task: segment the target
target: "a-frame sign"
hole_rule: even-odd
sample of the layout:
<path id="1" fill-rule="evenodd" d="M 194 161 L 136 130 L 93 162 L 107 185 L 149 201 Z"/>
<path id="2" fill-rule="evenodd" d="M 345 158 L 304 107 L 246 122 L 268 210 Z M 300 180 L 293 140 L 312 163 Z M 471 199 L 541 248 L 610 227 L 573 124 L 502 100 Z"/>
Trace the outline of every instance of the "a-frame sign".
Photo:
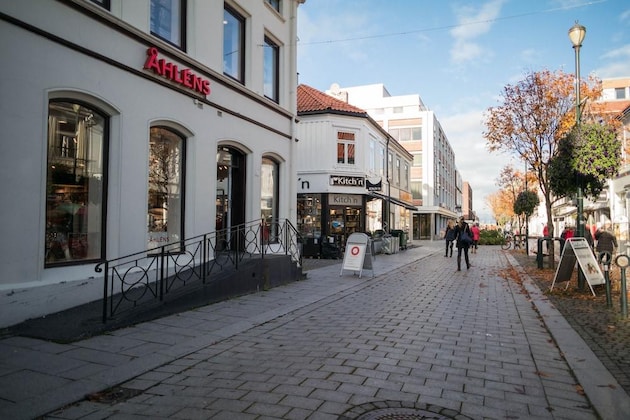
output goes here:
<path id="1" fill-rule="evenodd" d="M 371 243 L 368 234 L 356 232 L 350 235 L 347 240 L 340 276 L 342 275 L 344 270 L 351 270 L 355 272 L 359 271 L 359 279 L 362 275 L 363 269 L 367 269 L 372 270 L 372 277 L 374 277 L 374 273 L 372 259 Z"/>
<path id="2" fill-rule="evenodd" d="M 605 284 L 605 279 L 599 265 L 596 260 L 592 250 L 586 239 L 581 238 L 571 238 L 566 241 L 564 247 L 559 264 L 550 289 L 551 291 L 556 283 L 566 282 L 565 291 L 568 287 L 571 279 L 577 262 L 579 268 L 582 272 L 594 297 L 595 293 L 592 286 Z"/>

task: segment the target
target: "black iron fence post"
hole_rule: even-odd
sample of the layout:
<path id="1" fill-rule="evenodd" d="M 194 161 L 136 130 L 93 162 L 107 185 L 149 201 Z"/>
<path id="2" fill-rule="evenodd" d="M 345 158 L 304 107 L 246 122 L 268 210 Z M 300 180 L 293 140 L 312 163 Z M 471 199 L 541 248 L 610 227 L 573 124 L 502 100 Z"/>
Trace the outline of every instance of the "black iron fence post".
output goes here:
<path id="1" fill-rule="evenodd" d="M 624 319 L 628 317 L 627 287 L 626 278 L 626 270 L 630 263 L 630 257 L 625 254 L 621 254 L 616 257 L 615 262 L 621 269 L 621 284 L 620 297 L 621 315 Z"/>

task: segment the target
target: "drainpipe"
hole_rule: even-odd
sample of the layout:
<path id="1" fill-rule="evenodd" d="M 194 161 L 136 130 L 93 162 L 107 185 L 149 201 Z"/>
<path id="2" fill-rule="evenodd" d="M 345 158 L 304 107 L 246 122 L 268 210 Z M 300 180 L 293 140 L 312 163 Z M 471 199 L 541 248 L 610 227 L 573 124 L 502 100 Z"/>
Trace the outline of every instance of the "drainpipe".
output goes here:
<path id="1" fill-rule="evenodd" d="M 297 126 L 297 87 L 298 83 L 297 62 L 297 10 L 300 4 L 304 4 L 305 0 L 296 0 L 291 2 L 291 6 L 289 22 L 290 28 L 290 40 L 289 44 L 290 52 L 291 67 L 289 72 L 290 78 L 289 108 L 292 114 L 290 128 L 290 133 L 291 137 L 290 144 L 290 156 L 288 164 L 288 183 L 289 213 L 287 217 L 295 227 L 297 224 L 297 171 L 296 167 L 297 153 L 297 144 L 299 140 L 296 136 Z"/>
<path id="2" fill-rule="evenodd" d="M 390 152 L 389 150 L 390 138 L 389 134 L 387 138 L 386 163 L 386 168 L 387 190 L 387 199 L 386 210 L 387 212 L 385 220 L 387 221 L 387 228 L 386 232 L 389 233 L 391 232 L 391 222 L 390 217 L 391 213 L 390 208 L 391 210 L 391 188 L 390 183 L 391 181 L 389 175 L 389 156 Z"/>

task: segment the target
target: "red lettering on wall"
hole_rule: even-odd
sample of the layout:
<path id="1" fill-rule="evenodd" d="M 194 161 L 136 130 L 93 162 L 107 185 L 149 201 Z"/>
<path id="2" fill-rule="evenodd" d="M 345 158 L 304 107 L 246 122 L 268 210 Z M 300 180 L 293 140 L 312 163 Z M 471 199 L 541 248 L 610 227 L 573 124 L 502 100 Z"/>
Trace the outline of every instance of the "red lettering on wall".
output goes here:
<path id="1" fill-rule="evenodd" d="M 178 65 L 171 62 L 168 62 L 164 59 L 158 59 L 159 50 L 154 47 L 150 47 L 147 51 L 147 58 L 143 68 L 147 70 L 151 70 L 155 73 L 185 87 L 196 91 L 204 95 L 209 95 L 211 91 L 210 86 L 210 81 L 194 74 L 190 69 L 179 69 Z"/>
<path id="2" fill-rule="evenodd" d="M 191 78 L 194 76 L 191 74 L 189 69 L 183 69 L 181 72 L 182 84 L 187 87 L 189 88 L 193 88 L 193 83 L 192 85 Z"/>

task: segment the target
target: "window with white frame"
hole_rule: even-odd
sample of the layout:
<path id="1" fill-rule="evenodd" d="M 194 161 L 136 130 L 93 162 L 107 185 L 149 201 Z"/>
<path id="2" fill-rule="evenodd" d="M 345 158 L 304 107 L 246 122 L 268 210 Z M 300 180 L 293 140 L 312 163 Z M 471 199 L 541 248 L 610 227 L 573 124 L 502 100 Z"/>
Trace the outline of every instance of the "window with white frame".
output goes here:
<path id="1" fill-rule="evenodd" d="M 277 12 L 279 13 L 280 12 L 281 0 L 265 0 L 267 4 L 271 7 Z"/>
<path id="2" fill-rule="evenodd" d="M 374 138 L 370 138 L 369 149 L 370 147 L 369 154 L 369 167 L 368 169 L 373 172 L 376 173 L 377 168 L 376 167 L 376 141 Z"/>
<path id="3" fill-rule="evenodd" d="M 337 163 L 342 164 L 355 165 L 355 133 L 351 132 L 341 131 L 337 131 Z"/>
<path id="4" fill-rule="evenodd" d="M 151 0 L 150 19 L 150 30 L 152 35 L 156 36 L 181 49 L 185 49 L 185 0 Z"/>
<path id="5" fill-rule="evenodd" d="M 407 191 L 409 187 L 409 183 L 410 171 L 409 165 L 406 161 L 403 166 L 402 185 L 402 189 L 406 191 Z"/>
<path id="6" fill-rule="evenodd" d="M 279 101 L 279 56 L 280 50 L 279 46 L 268 37 L 265 35 L 264 42 L 264 62 L 263 71 L 264 95 L 278 104 Z"/>
<path id="7" fill-rule="evenodd" d="M 96 4 L 107 10 L 110 10 L 110 0 L 90 0 L 91 2 Z"/>
<path id="8" fill-rule="evenodd" d="M 233 9 L 226 5 L 224 7 L 224 18 L 223 23 L 224 27 L 223 50 L 223 68 L 224 74 L 244 84 L 245 66 L 245 18 L 238 13 Z"/>
<path id="9" fill-rule="evenodd" d="M 385 174 L 386 161 L 385 154 L 385 149 L 383 145 L 381 145 L 379 151 L 380 157 L 379 161 L 380 165 L 379 170 L 379 174 L 382 176 L 386 175 Z"/>
<path id="10" fill-rule="evenodd" d="M 626 88 L 615 88 L 615 99 L 625 99 L 626 97 Z"/>

